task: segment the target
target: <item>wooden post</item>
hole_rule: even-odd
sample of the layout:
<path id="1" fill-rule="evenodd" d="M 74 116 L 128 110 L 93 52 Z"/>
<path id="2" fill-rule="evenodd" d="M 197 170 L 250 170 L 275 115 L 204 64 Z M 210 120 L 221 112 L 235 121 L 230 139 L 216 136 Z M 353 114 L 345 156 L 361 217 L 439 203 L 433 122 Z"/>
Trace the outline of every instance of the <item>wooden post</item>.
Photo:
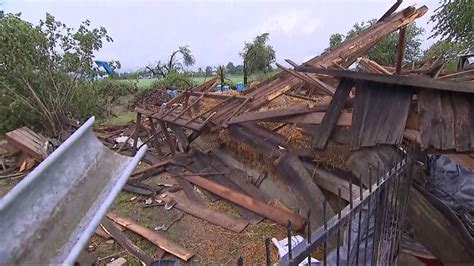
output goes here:
<path id="1" fill-rule="evenodd" d="M 174 155 L 175 153 L 175 146 L 167 129 L 165 122 L 159 120 L 159 125 L 160 123 L 161 130 L 163 133 L 170 148 L 171 153 Z"/>
<path id="2" fill-rule="evenodd" d="M 397 51 L 397 59 L 396 70 L 396 74 L 400 74 L 403 62 L 404 52 L 405 46 L 406 26 L 402 26 L 399 31 L 399 35 Z"/>
<path id="3" fill-rule="evenodd" d="M 154 138 L 153 142 L 154 142 L 155 149 L 161 154 L 160 144 L 157 130 L 156 129 L 155 125 L 151 116 L 148 116 L 151 132 Z"/>

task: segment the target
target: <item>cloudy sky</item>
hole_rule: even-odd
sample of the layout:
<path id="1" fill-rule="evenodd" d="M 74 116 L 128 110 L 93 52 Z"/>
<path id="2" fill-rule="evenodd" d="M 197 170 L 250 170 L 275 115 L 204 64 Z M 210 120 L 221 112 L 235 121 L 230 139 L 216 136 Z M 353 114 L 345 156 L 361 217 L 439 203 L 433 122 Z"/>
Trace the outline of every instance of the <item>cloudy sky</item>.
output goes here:
<path id="1" fill-rule="evenodd" d="M 245 41 L 250 41 L 258 34 L 266 32 L 270 33 L 270 41 L 276 51 L 277 61 L 281 63 L 287 58 L 299 63 L 309 59 L 322 52 L 328 45 L 329 36 L 335 32 L 346 33 L 355 22 L 380 17 L 396 0 L 273 0 L 252 1 L 246 0 L 179 0 L 175 1 L 115 0 L 45 0 L 41 1 L 9 0 L 0 0 L 0 7 L 7 13 L 22 12 L 22 18 L 36 24 L 48 12 L 70 27 L 77 27 L 82 20 L 90 19 L 93 26 L 105 26 L 115 42 L 106 44 L 96 57 L 102 60 L 119 60 L 122 64 L 122 71 L 129 71 L 164 59 L 180 45 L 189 45 L 196 59 L 196 67 L 214 66 L 232 61 L 236 64 L 242 63 L 239 54 Z M 438 0 L 405 0 L 402 7 L 414 4 L 418 6 L 427 5 L 430 11 L 416 23 L 426 29 L 422 48 L 428 48 L 434 41 L 427 39 L 433 25 L 427 23 L 433 10 L 440 5 Z"/>

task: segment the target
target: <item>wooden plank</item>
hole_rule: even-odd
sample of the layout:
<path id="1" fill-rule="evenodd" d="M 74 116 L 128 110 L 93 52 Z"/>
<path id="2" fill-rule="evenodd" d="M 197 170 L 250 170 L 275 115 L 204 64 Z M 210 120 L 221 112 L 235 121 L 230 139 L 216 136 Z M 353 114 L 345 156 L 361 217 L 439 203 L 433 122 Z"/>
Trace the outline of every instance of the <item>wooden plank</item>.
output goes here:
<path id="1" fill-rule="evenodd" d="M 345 163 L 345 166 L 356 176 L 360 178 L 360 182 L 366 187 L 368 187 L 370 183 L 370 177 L 373 185 L 377 178 L 380 177 L 382 173 L 385 173 L 393 167 L 394 167 L 394 162 L 399 162 L 402 158 L 400 153 L 393 145 L 380 145 L 373 147 L 358 150 L 353 153 Z"/>
<path id="2" fill-rule="evenodd" d="M 224 187 L 230 190 L 232 190 L 247 196 L 251 196 L 256 198 L 254 195 L 250 195 L 244 191 L 244 190 L 229 179 L 225 178 L 223 175 L 213 175 L 208 177 L 207 176 L 207 180 L 211 181 Z M 233 203 L 231 203 L 233 206 L 242 217 L 247 220 L 252 224 L 257 224 L 263 220 L 262 216 L 237 204 Z M 213 192 L 209 190 L 212 194 Z M 215 194 L 219 196 L 221 195 L 217 194 Z"/>
<path id="3" fill-rule="evenodd" d="M 189 148 L 189 142 L 187 137 L 182 127 L 171 124 L 169 124 L 169 126 L 172 131 L 182 147 L 183 150 L 180 152 L 187 152 Z"/>
<path id="4" fill-rule="evenodd" d="M 298 157 L 291 153 L 285 153 L 275 161 L 276 168 L 278 172 L 293 193 L 296 195 L 305 211 L 311 208 L 311 225 L 317 227 L 321 226 L 323 223 L 323 213 L 322 204 L 325 198 L 321 191 L 313 179 L 310 173 L 306 169 L 304 165 Z M 327 206 L 327 211 L 326 213 L 327 217 L 331 217 L 334 213 L 330 206 Z"/>
<path id="5" fill-rule="evenodd" d="M 112 221 L 107 218 L 104 218 L 100 225 L 103 230 L 108 234 L 114 238 L 119 244 L 121 246 L 128 252 L 132 255 L 136 257 L 143 263 L 146 265 L 150 265 L 155 260 L 149 256 L 142 250 L 131 242 L 124 233 L 119 230 L 113 223 Z"/>
<path id="6" fill-rule="evenodd" d="M 352 198 L 355 199 L 359 197 L 360 193 L 359 186 L 352 184 L 352 190 L 349 189 L 349 182 L 333 174 L 318 168 L 310 163 L 304 163 L 305 166 L 311 174 L 313 178 L 317 185 L 323 188 L 337 196 L 339 188 L 341 192 L 341 196 L 344 200 L 349 201 L 350 199 L 350 194 L 352 194 Z"/>
<path id="7" fill-rule="evenodd" d="M 160 153 L 161 153 L 160 146 L 160 141 L 158 133 L 160 133 L 160 130 L 157 131 L 155 124 L 152 117 L 148 117 L 150 129 L 151 132 L 153 137 L 153 144 L 155 149 Z"/>
<path id="8" fill-rule="evenodd" d="M 455 142 L 454 123 L 455 123 L 454 110 L 452 105 L 450 93 L 443 92 L 438 95 L 441 99 L 441 112 L 440 112 L 442 120 L 441 124 L 442 126 L 442 141 L 441 139 L 442 146 L 441 146 L 443 150 L 452 149 L 456 148 Z"/>
<path id="9" fill-rule="evenodd" d="M 314 105 L 304 104 L 302 105 L 290 106 L 290 107 L 274 109 L 265 111 L 253 112 L 246 112 L 229 120 L 228 124 L 233 124 L 254 121 L 260 120 L 262 121 L 284 117 L 296 115 L 305 114 L 313 112 L 322 112 L 327 111 L 328 105 Z"/>
<path id="10" fill-rule="evenodd" d="M 158 161 L 158 162 L 152 165 L 136 170 L 131 174 L 132 177 L 137 176 L 144 173 L 160 167 L 166 166 L 168 164 L 172 161 L 170 158 L 166 158 L 166 159 Z"/>
<path id="11" fill-rule="evenodd" d="M 315 133 L 314 131 L 313 140 L 313 148 L 324 149 L 329 138 L 337 122 L 342 109 L 346 101 L 353 86 L 353 82 L 349 80 L 342 78 L 331 101 L 329 105 L 328 110 L 325 114 L 321 123 L 321 125 Z"/>
<path id="12" fill-rule="evenodd" d="M 197 193 L 196 193 L 192 184 L 188 181 L 182 178 L 182 177 L 178 175 L 181 174 L 178 167 L 176 166 L 170 166 L 172 167 L 167 167 L 167 171 L 173 174 L 175 179 L 182 188 L 187 198 L 192 201 L 198 204 L 204 204 L 204 203 Z"/>
<path id="13" fill-rule="evenodd" d="M 311 67 L 305 67 L 298 67 L 294 70 L 309 73 L 323 74 L 343 78 L 355 80 L 363 80 L 403 86 L 415 88 L 419 88 L 449 91 L 470 93 L 474 93 L 474 83 L 468 82 L 459 82 L 447 81 L 419 76 L 414 77 L 412 76 L 386 75 L 374 73 L 367 73 L 335 69 L 327 69 Z"/>
<path id="14" fill-rule="evenodd" d="M 268 121 L 275 122 L 291 123 L 306 124 L 319 125 L 322 123 L 325 113 L 323 112 L 314 112 L 310 113 L 298 115 L 285 117 L 282 118 L 270 119 Z M 338 118 L 336 124 L 338 126 L 351 126 L 353 117 L 352 113 L 341 113 Z M 313 135 L 314 133 L 310 134 Z"/>
<path id="15" fill-rule="evenodd" d="M 410 193 L 410 204 L 408 204 L 407 217 L 410 224 L 414 231 L 415 238 L 421 242 L 433 255 L 441 260 L 445 265 L 471 265 L 474 260 L 474 247 L 473 238 L 467 232 L 464 227 L 451 210 L 433 196 L 421 188 L 412 186 Z"/>
<path id="16" fill-rule="evenodd" d="M 203 125 L 199 122 L 189 122 L 189 120 L 181 117 L 175 120 L 176 116 L 175 115 L 170 113 L 166 115 L 161 116 L 161 115 L 154 112 L 137 107 L 134 110 L 135 112 L 140 113 L 144 115 L 152 117 L 162 122 L 169 122 L 169 123 L 185 127 L 191 129 L 195 131 L 199 131 L 202 129 Z"/>
<path id="17" fill-rule="evenodd" d="M 277 63 L 276 62 L 277 67 L 296 77 L 309 84 L 319 89 L 322 93 L 326 94 L 333 95 L 336 89 L 327 84 L 317 79 L 312 77 L 307 74 L 295 72 L 294 70 L 288 69 L 281 65 Z"/>
<path id="18" fill-rule="evenodd" d="M 168 129 L 165 122 L 158 120 L 161 129 L 161 133 L 162 131 L 164 135 L 169 147 L 172 154 L 175 154 L 175 144 L 172 139 L 168 131 Z"/>
<path id="19" fill-rule="evenodd" d="M 252 182 L 251 178 L 249 179 L 246 172 L 241 170 L 235 169 L 228 167 L 222 162 L 218 156 L 213 153 L 207 155 L 211 160 L 211 164 L 213 168 L 223 173 L 223 177 L 224 177 L 237 185 L 244 193 L 248 195 L 256 198 L 262 201 L 266 202 L 271 199 L 257 188 Z M 260 176 L 258 174 L 257 178 Z"/>
<path id="20" fill-rule="evenodd" d="M 474 114 L 471 114 L 470 105 L 474 105 L 474 96 L 467 97 L 465 95 L 458 93 L 453 93 L 451 96 L 452 103 L 454 108 L 454 119 L 455 117 L 454 126 L 456 151 L 467 151 L 471 150 L 471 134 L 474 129 L 474 125 L 471 125 L 471 116 Z"/>
<path id="21" fill-rule="evenodd" d="M 378 144 L 400 144 L 403 138 L 403 135 L 410 107 L 413 91 L 400 88 L 394 88 L 390 90 L 381 90 L 380 88 L 383 84 L 371 82 L 357 82 L 357 85 L 351 132 L 352 132 L 352 149 L 356 150 L 362 147 L 374 146 Z"/>
<path id="22" fill-rule="evenodd" d="M 174 200 L 176 203 L 175 207 L 178 209 L 191 215 L 227 229 L 232 231 L 238 233 L 242 232 L 248 224 L 248 221 L 239 217 L 229 215 L 201 204 L 197 204 L 183 197 L 169 193 L 165 193 L 161 200 L 168 202 Z"/>
<path id="23" fill-rule="evenodd" d="M 243 123 L 239 125 L 241 126 L 256 138 L 260 138 L 260 140 L 284 147 L 289 147 L 289 145 L 287 141 L 287 137 L 275 132 L 268 128 L 260 125 L 254 122 L 250 122 L 246 123 Z"/>
<path id="24" fill-rule="evenodd" d="M 233 98 L 243 100 L 245 100 L 249 98 L 245 96 L 235 95 L 229 95 L 217 93 L 208 92 L 206 93 L 190 91 L 188 94 L 194 96 L 203 96 L 204 94 L 204 98 L 220 99 L 225 100 L 229 98 Z"/>
<path id="25" fill-rule="evenodd" d="M 122 190 L 127 192 L 134 193 L 139 195 L 148 196 L 148 197 L 153 195 L 154 193 L 155 192 L 151 191 L 141 188 L 129 185 L 130 184 L 125 184 L 122 188 Z"/>
<path id="26" fill-rule="evenodd" d="M 221 173 L 223 174 L 210 175 L 206 178 L 220 185 L 243 194 L 254 197 L 265 202 L 268 198 L 262 198 L 259 190 L 255 188 L 255 190 L 248 190 L 251 189 L 249 186 L 242 186 L 238 185 L 240 178 L 238 177 L 236 172 L 232 172 L 232 178 L 227 177 L 231 174 L 231 169 L 228 168 L 221 163 L 217 157 L 197 152 L 195 156 L 200 161 L 208 166 L 204 172 L 213 172 Z M 242 207 L 237 204 L 231 203 L 241 216 L 247 220 L 252 224 L 257 224 L 263 220 L 262 216 L 254 212 L 248 210 Z M 244 185 L 243 183 L 240 184 Z"/>
<path id="27" fill-rule="evenodd" d="M 271 205 L 225 187 L 199 176 L 190 175 L 184 177 L 189 181 L 218 195 L 221 197 L 248 209 L 282 225 L 287 225 L 289 221 L 291 221 L 293 229 L 298 231 L 303 229 L 305 222 L 301 216 L 283 209 L 275 207 Z"/>
<path id="28" fill-rule="evenodd" d="M 216 165 L 217 161 L 214 161 L 214 159 L 207 155 L 198 151 L 193 155 L 193 160 L 198 161 L 204 165 L 206 165 L 206 168 L 200 170 L 203 172 L 208 173 L 214 172 L 218 173 L 219 172 L 224 173 L 230 170 L 224 167 L 217 168 L 218 165 Z M 244 194 L 248 194 L 241 188 L 229 179 L 225 178 L 225 176 L 221 174 L 214 174 L 206 176 L 206 178 L 220 185 Z M 252 224 L 257 224 L 262 221 L 263 217 L 240 206 L 235 204 L 231 203 L 240 215 L 247 220 Z M 186 173 L 186 175 L 200 175 L 197 173 Z M 208 190 L 204 188 L 203 191 L 208 191 Z M 184 179 L 184 181 L 189 182 L 188 180 Z M 218 197 L 220 195 L 214 194 Z M 213 191 L 209 191 L 211 193 Z"/>
<path id="29" fill-rule="evenodd" d="M 449 93 L 431 90 L 423 90 L 418 92 L 418 110 L 420 122 L 421 146 L 423 150 L 427 149 L 431 147 L 442 150 L 451 149 L 455 149 L 454 118 L 454 111 L 451 102 L 451 98 Z"/>
<path id="30" fill-rule="evenodd" d="M 194 254 L 190 251 L 182 247 L 177 244 L 166 238 L 162 235 L 139 224 L 130 219 L 118 216 L 118 215 L 110 211 L 107 215 L 108 218 L 143 237 L 165 251 L 172 254 L 181 259 L 187 262 Z"/>
<path id="31" fill-rule="evenodd" d="M 471 99 L 470 104 L 470 117 L 471 135 L 471 148 L 474 149 L 474 97 L 471 96 L 470 99 Z"/>
<path id="32" fill-rule="evenodd" d="M 11 145 L 15 146 L 30 156 L 36 159 L 41 160 L 47 156 L 46 152 L 42 149 L 43 143 L 47 141 L 46 138 L 43 138 L 36 133 L 25 127 L 5 133 L 5 138 Z"/>

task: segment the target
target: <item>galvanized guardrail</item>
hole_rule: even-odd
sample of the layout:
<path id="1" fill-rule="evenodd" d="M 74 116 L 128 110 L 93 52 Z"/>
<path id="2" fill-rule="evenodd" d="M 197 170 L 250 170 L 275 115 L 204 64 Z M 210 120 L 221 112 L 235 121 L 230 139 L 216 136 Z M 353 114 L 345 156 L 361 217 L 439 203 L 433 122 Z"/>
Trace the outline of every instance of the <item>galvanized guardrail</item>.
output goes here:
<path id="1" fill-rule="evenodd" d="M 23 264 L 73 264 L 125 183 L 133 170 L 139 162 L 147 149 L 145 144 L 133 158 L 117 154 L 109 150 L 97 139 L 92 130 L 93 117 L 88 120 L 56 150 L 0 200 L 0 265 Z"/>

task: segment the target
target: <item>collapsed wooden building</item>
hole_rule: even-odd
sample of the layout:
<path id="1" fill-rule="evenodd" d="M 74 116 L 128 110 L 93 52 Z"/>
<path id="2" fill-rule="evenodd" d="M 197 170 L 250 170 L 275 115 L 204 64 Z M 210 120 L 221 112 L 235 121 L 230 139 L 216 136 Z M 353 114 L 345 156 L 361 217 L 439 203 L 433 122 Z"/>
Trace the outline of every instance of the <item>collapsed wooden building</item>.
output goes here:
<path id="1" fill-rule="evenodd" d="M 364 57 L 365 53 L 382 38 L 397 30 L 404 31 L 405 26 L 426 13 L 427 7 L 409 7 L 395 13 L 396 5 L 368 29 L 300 65 L 286 59 L 293 69 L 277 64 L 281 71 L 272 77 L 242 92 L 211 92 L 218 79 L 212 79 L 190 90 L 186 90 L 168 102 L 153 110 L 136 107 L 135 150 L 141 130 L 149 133 L 147 142 L 154 148 L 155 154 L 144 157 L 152 165 L 135 173 L 134 180 L 140 180 L 150 175 L 165 171 L 173 174 L 185 193 L 184 197 L 167 193 L 166 201 L 172 199 L 178 209 L 235 232 L 241 232 L 249 224 L 255 224 L 266 218 L 300 232 L 328 225 L 327 221 L 348 204 L 352 207 L 353 201 L 371 191 L 379 176 L 389 172 L 408 156 L 408 150 L 416 151 L 418 160 L 427 154 L 445 154 L 468 169 L 474 169 L 474 89 L 473 76 L 469 73 L 442 74 L 442 63 L 426 65 L 416 70 L 402 65 L 404 39 L 399 40 L 399 59 L 396 67 L 382 66 Z M 471 217 L 470 230 L 457 214 L 445 208 L 425 190 L 422 175 L 419 169 L 410 169 L 413 179 L 408 185 L 410 195 L 405 207 L 409 225 L 415 236 L 433 255 L 444 263 L 465 263 L 474 261 L 474 246 Z M 210 200 L 225 198 L 235 207 L 240 216 L 232 218 L 205 205 L 192 187 L 198 186 Z M 299 256 L 308 255 L 309 250 L 299 246 L 295 250 Z M 392 255 L 398 254 L 402 233 L 397 232 L 396 249 Z M 279 262 L 297 263 L 289 254 Z M 284 207 L 268 204 L 273 199 L 278 200 Z M 397 225 L 405 226 L 403 218 L 397 219 Z M 358 68 L 350 68 L 357 62 Z M 387 262 L 394 262 L 391 256 Z"/>

